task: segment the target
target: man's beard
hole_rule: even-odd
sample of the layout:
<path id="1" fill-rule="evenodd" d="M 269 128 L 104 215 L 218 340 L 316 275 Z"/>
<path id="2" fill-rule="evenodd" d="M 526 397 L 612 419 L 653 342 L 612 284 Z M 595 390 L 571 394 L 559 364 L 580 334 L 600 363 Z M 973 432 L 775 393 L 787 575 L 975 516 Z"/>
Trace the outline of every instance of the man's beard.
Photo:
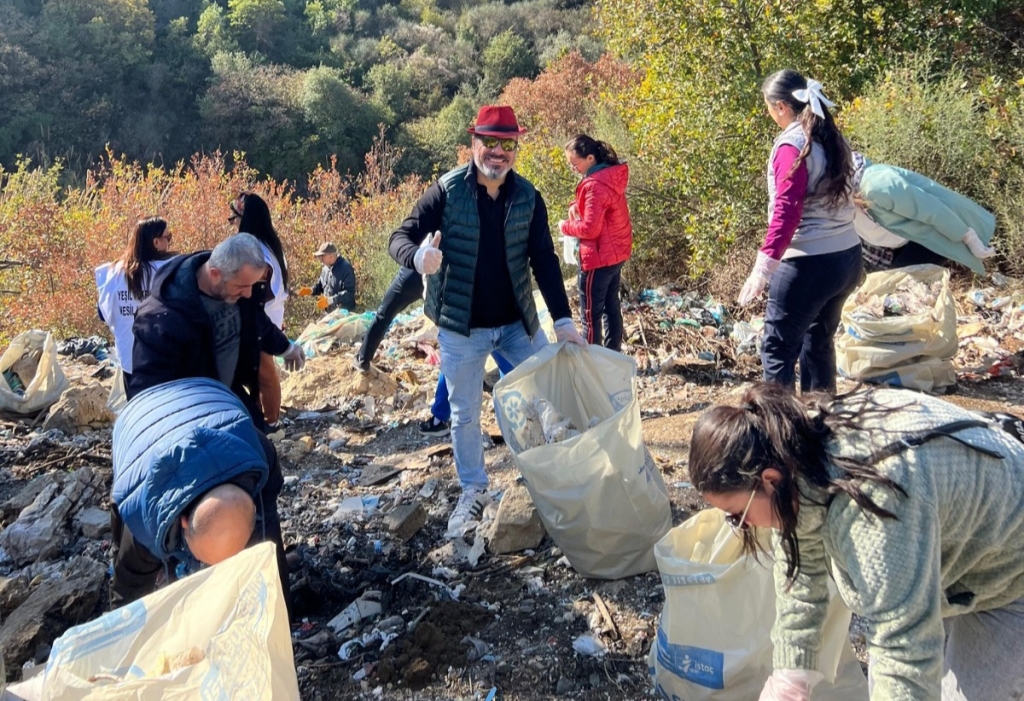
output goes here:
<path id="1" fill-rule="evenodd" d="M 496 168 L 485 164 L 482 156 L 474 156 L 474 162 L 478 170 L 487 178 L 491 180 L 500 180 L 504 178 L 512 168 L 511 162 L 506 162 L 506 164 L 500 168 Z"/>

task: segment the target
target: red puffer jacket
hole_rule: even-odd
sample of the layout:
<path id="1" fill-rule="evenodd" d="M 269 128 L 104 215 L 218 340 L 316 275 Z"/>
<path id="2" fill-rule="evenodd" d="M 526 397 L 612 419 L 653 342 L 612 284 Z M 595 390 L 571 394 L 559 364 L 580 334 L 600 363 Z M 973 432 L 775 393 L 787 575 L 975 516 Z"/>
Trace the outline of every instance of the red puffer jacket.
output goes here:
<path id="1" fill-rule="evenodd" d="M 583 178 L 576 188 L 576 203 L 581 219 L 576 221 L 567 221 L 563 224 L 562 234 L 580 239 L 580 261 L 582 270 L 587 271 L 620 263 L 630 259 L 632 247 L 632 227 L 625 194 L 628 178 L 628 165 L 624 163 L 601 169 Z"/>

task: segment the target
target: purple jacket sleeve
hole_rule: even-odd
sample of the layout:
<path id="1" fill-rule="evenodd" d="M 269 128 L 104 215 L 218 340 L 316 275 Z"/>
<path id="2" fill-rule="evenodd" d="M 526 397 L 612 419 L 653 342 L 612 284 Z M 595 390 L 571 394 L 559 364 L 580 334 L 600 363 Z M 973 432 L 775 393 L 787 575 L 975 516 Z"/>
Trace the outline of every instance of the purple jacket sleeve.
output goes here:
<path id="1" fill-rule="evenodd" d="M 764 243 L 760 250 L 768 256 L 779 261 L 790 243 L 801 220 L 808 183 L 808 174 L 806 162 L 801 163 L 799 167 L 791 174 L 793 166 L 799 155 L 799 149 L 790 145 L 783 145 L 777 151 L 772 165 L 776 187 L 776 195 L 773 210 Z"/>

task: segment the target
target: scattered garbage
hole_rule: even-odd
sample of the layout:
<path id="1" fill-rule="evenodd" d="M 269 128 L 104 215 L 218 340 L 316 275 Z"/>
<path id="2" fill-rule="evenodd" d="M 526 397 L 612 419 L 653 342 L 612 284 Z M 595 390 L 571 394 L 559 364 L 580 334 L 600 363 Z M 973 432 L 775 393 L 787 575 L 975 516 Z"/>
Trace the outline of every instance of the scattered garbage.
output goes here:
<path id="1" fill-rule="evenodd" d="M 572 648 L 579 654 L 584 656 L 601 657 L 607 653 L 607 647 L 600 639 L 589 633 L 585 633 L 577 637 L 573 642 Z"/>
<path id="2" fill-rule="evenodd" d="M 327 628 L 339 634 L 343 633 L 364 620 L 380 615 L 382 608 L 379 598 L 380 595 L 378 591 L 375 595 L 366 592 L 361 598 L 354 601 L 326 624 Z"/>

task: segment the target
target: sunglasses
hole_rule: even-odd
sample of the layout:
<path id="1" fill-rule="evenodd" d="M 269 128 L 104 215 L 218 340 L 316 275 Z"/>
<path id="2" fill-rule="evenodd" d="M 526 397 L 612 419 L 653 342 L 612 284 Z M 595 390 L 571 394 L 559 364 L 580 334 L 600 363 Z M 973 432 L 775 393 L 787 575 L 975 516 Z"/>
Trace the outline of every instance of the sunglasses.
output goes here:
<path id="1" fill-rule="evenodd" d="M 518 146 L 517 140 L 509 138 L 504 139 L 500 139 L 496 137 L 488 136 L 477 136 L 477 138 L 487 149 L 493 149 L 500 144 L 502 148 L 505 152 L 513 152 L 517 150 Z"/>
<path id="2" fill-rule="evenodd" d="M 744 530 L 749 526 L 746 523 L 746 517 L 751 506 L 752 502 L 757 490 L 756 486 L 755 486 L 741 515 L 729 514 L 728 512 L 725 516 L 725 521 L 734 529 L 738 531 Z"/>
<path id="3" fill-rule="evenodd" d="M 238 211 L 238 210 L 233 202 L 228 205 L 232 213 L 228 218 L 228 223 L 233 223 L 237 220 L 240 220 L 242 216 L 242 213 Z"/>

